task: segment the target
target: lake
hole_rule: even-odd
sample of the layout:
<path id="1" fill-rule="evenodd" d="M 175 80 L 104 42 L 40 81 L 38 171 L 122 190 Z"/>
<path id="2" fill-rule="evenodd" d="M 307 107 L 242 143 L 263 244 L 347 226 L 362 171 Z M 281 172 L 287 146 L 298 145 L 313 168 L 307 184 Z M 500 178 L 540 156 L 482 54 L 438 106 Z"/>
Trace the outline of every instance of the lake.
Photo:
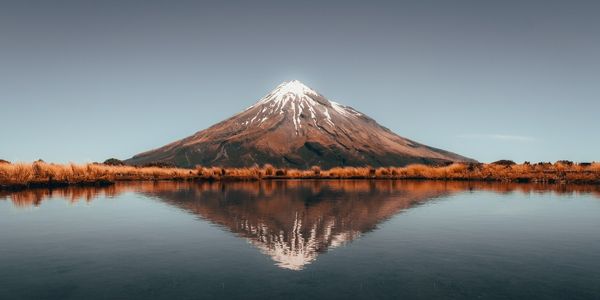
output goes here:
<path id="1" fill-rule="evenodd" d="M 460 299 L 471 298 L 494 299 L 600 299 L 600 186 L 542 185 L 456 182 L 339 180 L 303 181 L 280 181 L 213 183 L 155 182 L 121 183 L 103 188 L 40 189 L 0 193 L 0 299 L 262 299 L 275 298 L 298 299 Z"/>

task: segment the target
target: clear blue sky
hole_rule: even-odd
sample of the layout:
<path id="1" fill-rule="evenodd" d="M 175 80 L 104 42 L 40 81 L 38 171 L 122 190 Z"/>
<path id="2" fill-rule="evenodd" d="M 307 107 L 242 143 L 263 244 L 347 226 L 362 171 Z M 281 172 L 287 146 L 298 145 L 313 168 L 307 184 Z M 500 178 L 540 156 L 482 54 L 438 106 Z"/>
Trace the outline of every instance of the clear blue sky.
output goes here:
<path id="1" fill-rule="evenodd" d="M 484 161 L 503 159 L 542 161 L 565 159 L 580 161 L 600 161 L 600 1 L 380 1 L 271 1 L 56 1 L 1 1 L 0 6 L 0 158 L 15 161 L 29 161 L 40 158 L 47 161 L 68 162 L 102 161 L 110 157 L 126 158 L 191 134 L 230 116 L 252 104 L 283 80 L 299 79 L 332 100 L 349 105 L 365 113 L 402 136 Z"/>

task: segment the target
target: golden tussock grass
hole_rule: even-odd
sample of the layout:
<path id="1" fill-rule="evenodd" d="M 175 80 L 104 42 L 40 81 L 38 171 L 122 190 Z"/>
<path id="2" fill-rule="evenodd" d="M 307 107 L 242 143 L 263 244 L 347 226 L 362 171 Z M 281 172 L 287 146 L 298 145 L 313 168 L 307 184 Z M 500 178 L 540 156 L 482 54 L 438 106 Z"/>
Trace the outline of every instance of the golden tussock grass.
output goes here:
<path id="1" fill-rule="evenodd" d="M 71 184 L 104 181 L 133 180 L 183 179 L 194 177 L 196 174 L 191 170 L 187 169 L 151 167 L 139 168 L 131 166 L 111 166 L 99 164 L 56 164 L 37 161 L 33 163 L 0 164 L 0 184 L 10 185 L 13 184 L 25 184 L 46 183 L 50 182 Z"/>
<path id="2" fill-rule="evenodd" d="M 271 164 L 263 167 L 237 168 L 203 167 L 198 165 L 195 169 L 156 167 L 142 167 L 94 164 L 55 164 L 39 161 L 31 163 L 0 163 L 0 186 L 19 186 L 89 184 L 101 182 L 158 180 L 226 180 L 295 179 L 415 179 L 442 180 L 496 181 L 507 182 L 572 183 L 600 183 L 600 163 L 590 163 L 578 164 L 567 162 L 528 164 L 513 164 L 495 163 L 487 164 L 469 163 L 456 163 L 446 166 L 436 167 L 416 164 L 403 167 L 373 168 L 369 167 L 336 167 L 325 171 L 316 165 L 308 170 L 274 168 Z"/>

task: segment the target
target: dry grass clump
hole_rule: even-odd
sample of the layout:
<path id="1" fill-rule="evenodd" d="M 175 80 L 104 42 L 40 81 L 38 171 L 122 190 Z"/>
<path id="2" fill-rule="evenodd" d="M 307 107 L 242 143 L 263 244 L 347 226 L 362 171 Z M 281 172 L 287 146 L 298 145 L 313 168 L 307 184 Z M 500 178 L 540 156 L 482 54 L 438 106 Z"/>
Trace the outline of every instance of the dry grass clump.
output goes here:
<path id="1" fill-rule="evenodd" d="M 221 173 L 223 178 L 229 178 L 250 179 L 259 179 L 264 176 L 266 171 L 261 169 L 257 167 L 252 167 L 250 168 L 238 168 L 222 169 L 226 171 Z M 268 172 L 273 173 L 275 169 L 269 169 Z"/>
<path id="2" fill-rule="evenodd" d="M 375 169 L 370 168 L 366 167 L 338 167 L 323 171 L 321 171 L 321 177 L 340 178 L 365 178 L 374 176 Z"/>

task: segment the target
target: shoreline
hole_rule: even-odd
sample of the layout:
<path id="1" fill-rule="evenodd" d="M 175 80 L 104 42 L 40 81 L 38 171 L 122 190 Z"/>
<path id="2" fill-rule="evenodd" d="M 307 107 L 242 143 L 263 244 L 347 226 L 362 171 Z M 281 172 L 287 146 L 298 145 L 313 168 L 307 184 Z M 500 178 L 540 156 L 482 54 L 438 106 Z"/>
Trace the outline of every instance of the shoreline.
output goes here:
<path id="1" fill-rule="evenodd" d="M 573 184 L 600 185 L 600 163 L 584 163 L 576 164 L 564 161 L 553 163 L 522 164 L 508 163 L 455 163 L 444 166 L 411 165 L 403 167 L 338 167 L 322 171 L 317 165 L 308 170 L 277 168 L 271 166 L 243 168 L 199 167 L 192 169 L 161 167 L 141 167 L 120 165 L 88 164 L 83 165 L 71 164 L 52 164 L 38 161 L 33 163 L 0 164 L 0 190 L 20 190 L 32 188 L 55 188 L 73 186 L 107 186 L 117 182 L 136 181 L 194 181 L 198 182 L 219 181 L 304 180 L 379 180 L 448 181 L 499 182 L 520 183 Z"/>
<path id="2" fill-rule="evenodd" d="M 449 182 L 482 183 L 532 184 L 537 184 L 554 186 L 569 185 L 577 185 L 600 186 L 600 180 L 586 181 L 579 180 L 573 181 L 562 181 L 548 180 L 544 181 L 532 180 L 506 180 L 490 179 L 468 178 L 433 178 L 411 177 L 367 177 L 361 176 L 339 177 L 301 177 L 301 178 L 286 176 L 270 176 L 259 178 L 231 177 L 223 177 L 218 179 L 197 177 L 198 178 L 174 178 L 152 179 L 126 179 L 110 181 L 106 180 L 75 182 L 64 182 L 60 181 L 46 182 L 32 182 L 25 184 L 12 184 L 0 183 L 0 191 L 13 192 L 34 189 L 53 189 L 75 187 L 107 187 L 112 186 L 118 183 L 163 182 L 182 182 L 195 183 L 218 182 L 250 182 L 273 181 L 316 181 L 351 180 L 364 181 L 427 182 Z"/>

